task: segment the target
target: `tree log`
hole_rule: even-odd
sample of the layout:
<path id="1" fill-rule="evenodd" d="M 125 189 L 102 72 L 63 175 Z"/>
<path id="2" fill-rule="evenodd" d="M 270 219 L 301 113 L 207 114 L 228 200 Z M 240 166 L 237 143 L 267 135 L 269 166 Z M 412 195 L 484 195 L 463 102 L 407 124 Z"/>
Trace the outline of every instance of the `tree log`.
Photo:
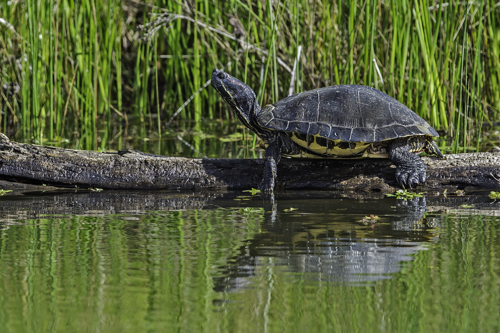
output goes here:
<path id="1" fill-rule="evenodd" d="M 0 133 L 0 179 L 35 184 L 78 187 L 120 189 L 247 189 L 256 188 L 262 179 L 264 159 L 221 159 L 173 157 L 153 155 L 131 150 L 105 153 L 49 147 L 11 142 L 5 135 Z M 284 159 L 279 163 L 276 189 L 328 189 L 390 192 L 400 188 L 395 181 L 395 167 L 388 159 L 343 160 L 323 159 Z M 500 189 L 500 153 L 489 153 L 447 154 L 443 160 L 428 156 L 422 158 L 428 167 L 426 182 L 415 189 L 419 190 L 471 188 Z"/>

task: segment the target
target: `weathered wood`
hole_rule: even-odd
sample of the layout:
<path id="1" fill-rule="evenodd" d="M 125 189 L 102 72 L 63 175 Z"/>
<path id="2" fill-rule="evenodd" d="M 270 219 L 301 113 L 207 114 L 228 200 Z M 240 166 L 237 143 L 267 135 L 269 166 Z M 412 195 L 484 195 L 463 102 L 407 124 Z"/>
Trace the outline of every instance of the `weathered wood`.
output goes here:
<path id="1" fill-rule="evenodd" d="M 114 153 L 105 153 L 48 147 L 10 142 L 6 136 L 0 133 L 0 179 L 21 181 L 36 184 L 40 184 L 121 189 L 248 189 L 257 187 L 262 177 L 264 159 L 202 159 L 160 156 L 142 153 L 137 151 L 122 151 Z M 277 189 L 307 189 L 372 190 L 387 192 L 399 188 L 394 179 L 395 169 L 389 160 L 383 159 L 348 160 L 324 160 L 282 159 L 278 168 Z M 493 189 L 500 189 L 500 153 L 472 153 L 447 155 L 441 160 L 431 157 L 422 157 L 428 167 L 426 183 L 417 189 L 425 190 L 443 188 L 454 188 L 475 187 Z"/>

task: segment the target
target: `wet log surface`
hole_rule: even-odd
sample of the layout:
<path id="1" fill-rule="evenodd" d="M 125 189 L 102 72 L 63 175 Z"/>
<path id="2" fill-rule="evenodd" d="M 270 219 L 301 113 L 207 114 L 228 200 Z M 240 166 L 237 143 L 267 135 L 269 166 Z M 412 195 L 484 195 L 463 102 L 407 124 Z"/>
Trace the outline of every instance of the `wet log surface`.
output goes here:
<path id="1" fill-rule="evenodd" d="M 4 135 L 0 133 L 0 179 L 20 183 L 74 187 L 118 189 L 177 189 L 181 190 L 204 189 L 244 189 L 257 188 L 263 173 L 264 159 L 220 159 L 172 157 L 147 154 L 138 151 L 98 152 L 39 146 L 12 142 Z M 395 168 L 390 161 L 385 159 L 339 160 L 282 159 L 278 167 L 277 189 L 318 189 L 392 192 L 400 187 L 395 182 Z M 426 182 L 416 190 L 479 188 L 488 189 L 500 189 L 500 153 L 489 153 L 447 154 L 443 160 L 432 157 L 422 157 L 428 167 Z M 0 184 L 4 189 L 6 183 Z"/>

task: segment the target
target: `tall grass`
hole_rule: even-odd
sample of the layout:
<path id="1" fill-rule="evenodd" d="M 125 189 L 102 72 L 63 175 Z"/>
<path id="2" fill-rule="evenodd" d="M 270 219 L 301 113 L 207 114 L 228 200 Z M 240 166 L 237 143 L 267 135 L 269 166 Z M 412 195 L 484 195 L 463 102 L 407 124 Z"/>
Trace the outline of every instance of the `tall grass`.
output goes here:
<path id="1" fill-rule="evenodd" d="M 311 0 L 271 1 L 232 0 L 223 2 L 214 0 L 178 1 L 152 0 L 143 2 L 83 0 L 79 2 L 64 0 L 28 1 L 4 1 L 0 4 L 2 64 L 1 82 L 3 89 L 0 105 L 2 130 L 15 138 L 36 141 L 78 140 L 80 147 L 88 149 L 104 148 L 113 129 L 118 126 L 120 131 L 131 122 L 138 124 L 140 136 L 176 131 L 180 127 L 196 132 L 204 130 L 201 125 L 214 118 L 235 119 L 212 89 L 203 89 L 213 69 L 225 67 L 253 87 L 263 104 L 284 98 L 293 84 L 295 92 L 336 84 L 363 84 L 373 86 L 400 100 L 453 140 L 452 149 L 457 152 L 476 148 L 480 145 L 482 123 L 499 120 L 500 100 L 500 6 L 493 0 L 485 0 L 473 2 L 362 0 L 323 2 Z M 292 69 L 300 45 L 303 51 L 297 65 L 296 79 L 291 83 Z"/>

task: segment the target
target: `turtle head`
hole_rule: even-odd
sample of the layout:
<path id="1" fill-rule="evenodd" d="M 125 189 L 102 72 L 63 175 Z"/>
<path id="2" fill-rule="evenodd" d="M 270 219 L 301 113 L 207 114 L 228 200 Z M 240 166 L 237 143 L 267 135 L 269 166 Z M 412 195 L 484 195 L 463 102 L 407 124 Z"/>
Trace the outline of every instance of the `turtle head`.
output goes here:
<path id="1" fill-rule="evenodd" d="M 260 110 L 260 107 L 257 102 L 255 93 L 249 86 L 232 76 L 221 70 L 213 69 L 211 80 L 211 84 L 217 91 L 225 101 L 234 111 L 243 124 L 249 128 L 255 131 L 255 126 L 251 125 L 255 121 L 255 117 Z"/>

